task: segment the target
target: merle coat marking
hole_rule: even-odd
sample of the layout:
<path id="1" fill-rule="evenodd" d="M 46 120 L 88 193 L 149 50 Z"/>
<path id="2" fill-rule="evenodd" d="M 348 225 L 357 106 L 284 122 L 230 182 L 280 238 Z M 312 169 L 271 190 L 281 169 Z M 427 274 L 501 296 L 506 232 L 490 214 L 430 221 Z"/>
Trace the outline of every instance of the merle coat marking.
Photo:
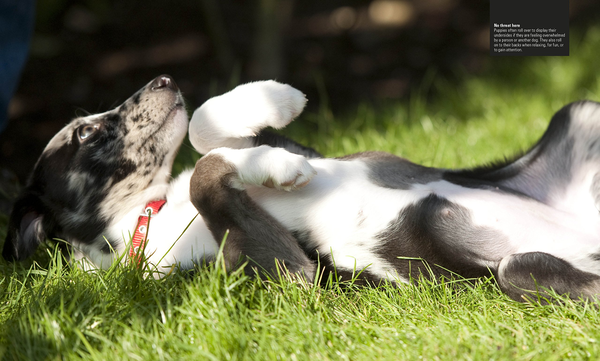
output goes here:
<path id="1" fill-rule="evenodd" d="M 25 260 L 46 237 L 67 239 L 85 268 L 107 267 L 125 251 L 145 203 L 162 197 L 168 200 L 162 211 L 152 219 L 144 256 L 160 272 L 168 272 L 174 264 L 186 267 L 214 255 L 227 231 L 224 255 L 229 268 L 248 260 L 247 272 L 263 269 L 273 273 L 282 263 L 293 273 L 314 277 L 317 258 L 328 271 L 335 262 L 336 272 L 345 276 L 364 269 L 360 280 L 374 282 L 383 279 L 406 283 L 420 276 L 457 274 L 467 277 L 482 277 L 495 274 L 502 289 L 517 301 L 540 285 L 574 297 L 596 297 L 600 292 L 600 103 L 580 102 L 568 105 L 554 115 L 546 132 L 535 146 L 514 160 L 468 170 L 449 170 L 424 167 L 395 156 L 378 152 L 360 153 L 337 159 L 326 159 L 313 150 L 278 135 L 264 132 L 265 127 L 283 128 L 303 110 L 305 97 L 294 88 L 271 81 L 246 84 L 222 96 L 212 98 L 195 111 L 188 128 L 191 142 L 203 156 L 193 169 L 170 181 L 172 161 L 189 125 L 181 97 L 173 80 L 163 75 L 147 85 L 122 105 L 109 112 L 73 120 L 51 140 L 38 161 L 28 183 L 11 214 L 3 256 L 11 260 Z"/>

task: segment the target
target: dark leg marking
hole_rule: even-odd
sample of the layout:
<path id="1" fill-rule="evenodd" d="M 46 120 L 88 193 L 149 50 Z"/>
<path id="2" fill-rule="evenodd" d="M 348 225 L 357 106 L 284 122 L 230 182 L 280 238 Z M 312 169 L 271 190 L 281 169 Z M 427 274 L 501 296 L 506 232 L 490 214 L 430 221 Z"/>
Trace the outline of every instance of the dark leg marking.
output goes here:
<path id="1" fill-rule="evenodd" d="M 224 255 L 227 267 L 235 267 L 246 260 L 250 260 L 246 272 L 250 274 L 256 273 L 254 269 L 258 266 L 258 274 L 261 268 L 273 275 L 277 274 L 278 263 L 283 264 L 291 273 L 304 274 L 311 282 L 314 275 L 314 266 L 302 250 L 294 236 L 276 220 L 253 201 L 245 191 L 235 189 L 230 186 L 232 178 L 237 176 L 235 167 L 226 161 L 219 155 L 213 155 L 209 154 L 198 161 L 190 183 L 190 193 L 192 202 L 200 213 L 216 240 L 220 243 L 228 230 L 229 232 L 224 248 Z"/>
<path id="2" fill-rule="evenodd" d="M 398 272 L 401 276 L 415 280 L 422 276 L 445 276 L 450 277 L 455 273 L 467 278 L 485 277 L 491 275 L 487 267 L 482 266 L 478 261 L 486 258 L 490 261 L 500 261 L 493 259 L 494 255 L 478 253 L 481 240 L 503 244 L 504 235 L 497 231 L 483 227 L 477 226 L 472 223 L 470 211 L 466 208 L 432 194 L 404 208 L 386 230 L 378 235 L 380 241 L 378 246 L 375 250 L 380 257 L 388 261 Z"/>
<path id="3" fill-rule="evenodd" d="M 528 252 L 530 253 L 515 254 L 503 259 L 500 265 L 498 277 L 498 282 L 502 290 L 512 298 L 518 301 L 523 301 L 527 298 L 536 299 L 538 294 L 547 299 L 548 295 L 544 288 L 553 289 L 556 293 L 566 295 L 573 299 L 598 297 L 600 293 L 600 276 L 577 269 L 568 262 L 549 254 L 541 252 Z"/>

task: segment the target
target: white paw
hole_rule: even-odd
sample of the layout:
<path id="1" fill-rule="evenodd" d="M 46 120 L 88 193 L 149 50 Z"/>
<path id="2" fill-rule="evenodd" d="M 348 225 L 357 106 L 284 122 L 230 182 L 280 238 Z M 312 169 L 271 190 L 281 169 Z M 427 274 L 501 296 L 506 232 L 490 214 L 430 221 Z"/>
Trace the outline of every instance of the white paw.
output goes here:
<path id="1" fill-rule="evenodd" d="M 251 185 L 264 186 L 281 190 L 290 191 L 305 187 L 316 174 L 316 172 L 305 157 L 291 153 L 281 148 L 274 148 L 267 146 L 260 146 L 260 147 L 237 150 L 226 148 L 221 148 L 213 150 L 210 154 L 219 154 L 236 167 L 239 176 L 233 182 L 232 187 L 243 190 L 246 185 Z"/>
<path id="2" fill-rule="evenodd" d="M 248 98 L 256 97 L 254 106 L 259 107 L 263 113 L 264 124 L 276 129 L 280 129 L 286 126 L 300 114 L 305 106 L 307 99 L 303 93 L 289 85 L 276 82 L 272 80 L 249 83 L 238 87 L 233 91 L 237 91 L 236 96 L 241 96 Z M 257 112 L 257 118 L 253 119 L 261 129 L 264 127 L 259 118 L 261 115 Z M 248 125 L 252 128 L 251 122 L 249 120 Z"/>
<path id="3" fill-rule="evenodd" d="M 301 113 L 306 103 L 306 99 L 303 93 L 288 85 L 269 80 L 244 84 L 223 95 L 211 98 L 207 101 L 193 113 L 189 127 L 189 135 L 191 143 L 200 153 L 205 154 L 212 149 L 225 146 L 232 147 L 245 145 L 244 141 L 240 143 L 233 140 L 254 136 L 262 129 L 269 127 L 279 129 L 284 127 Z"/>

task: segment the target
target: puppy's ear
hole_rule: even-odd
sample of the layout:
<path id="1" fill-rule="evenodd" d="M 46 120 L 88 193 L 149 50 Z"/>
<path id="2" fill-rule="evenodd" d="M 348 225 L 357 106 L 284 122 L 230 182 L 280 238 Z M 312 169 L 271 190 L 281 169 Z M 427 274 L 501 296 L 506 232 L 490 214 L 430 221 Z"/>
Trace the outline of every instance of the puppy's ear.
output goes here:
<path id="1" fill-rule="evenodd" d="M 7 261 L 23 261 L 32 255 L 40 244 L 46 239 L 46 233 L 43 226 L 44 214 L 43 206 L 39 196 L 32 194 L 25 194 L 18 199 L 14 206 L 10 217 L 7 235 L 2 254 Z"/>

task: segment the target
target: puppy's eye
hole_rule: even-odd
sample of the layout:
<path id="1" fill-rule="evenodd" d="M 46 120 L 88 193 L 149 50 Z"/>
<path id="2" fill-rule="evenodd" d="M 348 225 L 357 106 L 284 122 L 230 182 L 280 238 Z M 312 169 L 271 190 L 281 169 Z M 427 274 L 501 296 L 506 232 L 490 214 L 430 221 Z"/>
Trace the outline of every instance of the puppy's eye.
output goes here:
<path id="1" fill-rule="evenodd" d="M 87 124 L 89 125 L 84 125 L 79 128 L 78 129 L 78 135 L 80 140 L 82 141 L 87 139 L 88 138 L 98 130 L 99 126 L 98 124 Z"/>

